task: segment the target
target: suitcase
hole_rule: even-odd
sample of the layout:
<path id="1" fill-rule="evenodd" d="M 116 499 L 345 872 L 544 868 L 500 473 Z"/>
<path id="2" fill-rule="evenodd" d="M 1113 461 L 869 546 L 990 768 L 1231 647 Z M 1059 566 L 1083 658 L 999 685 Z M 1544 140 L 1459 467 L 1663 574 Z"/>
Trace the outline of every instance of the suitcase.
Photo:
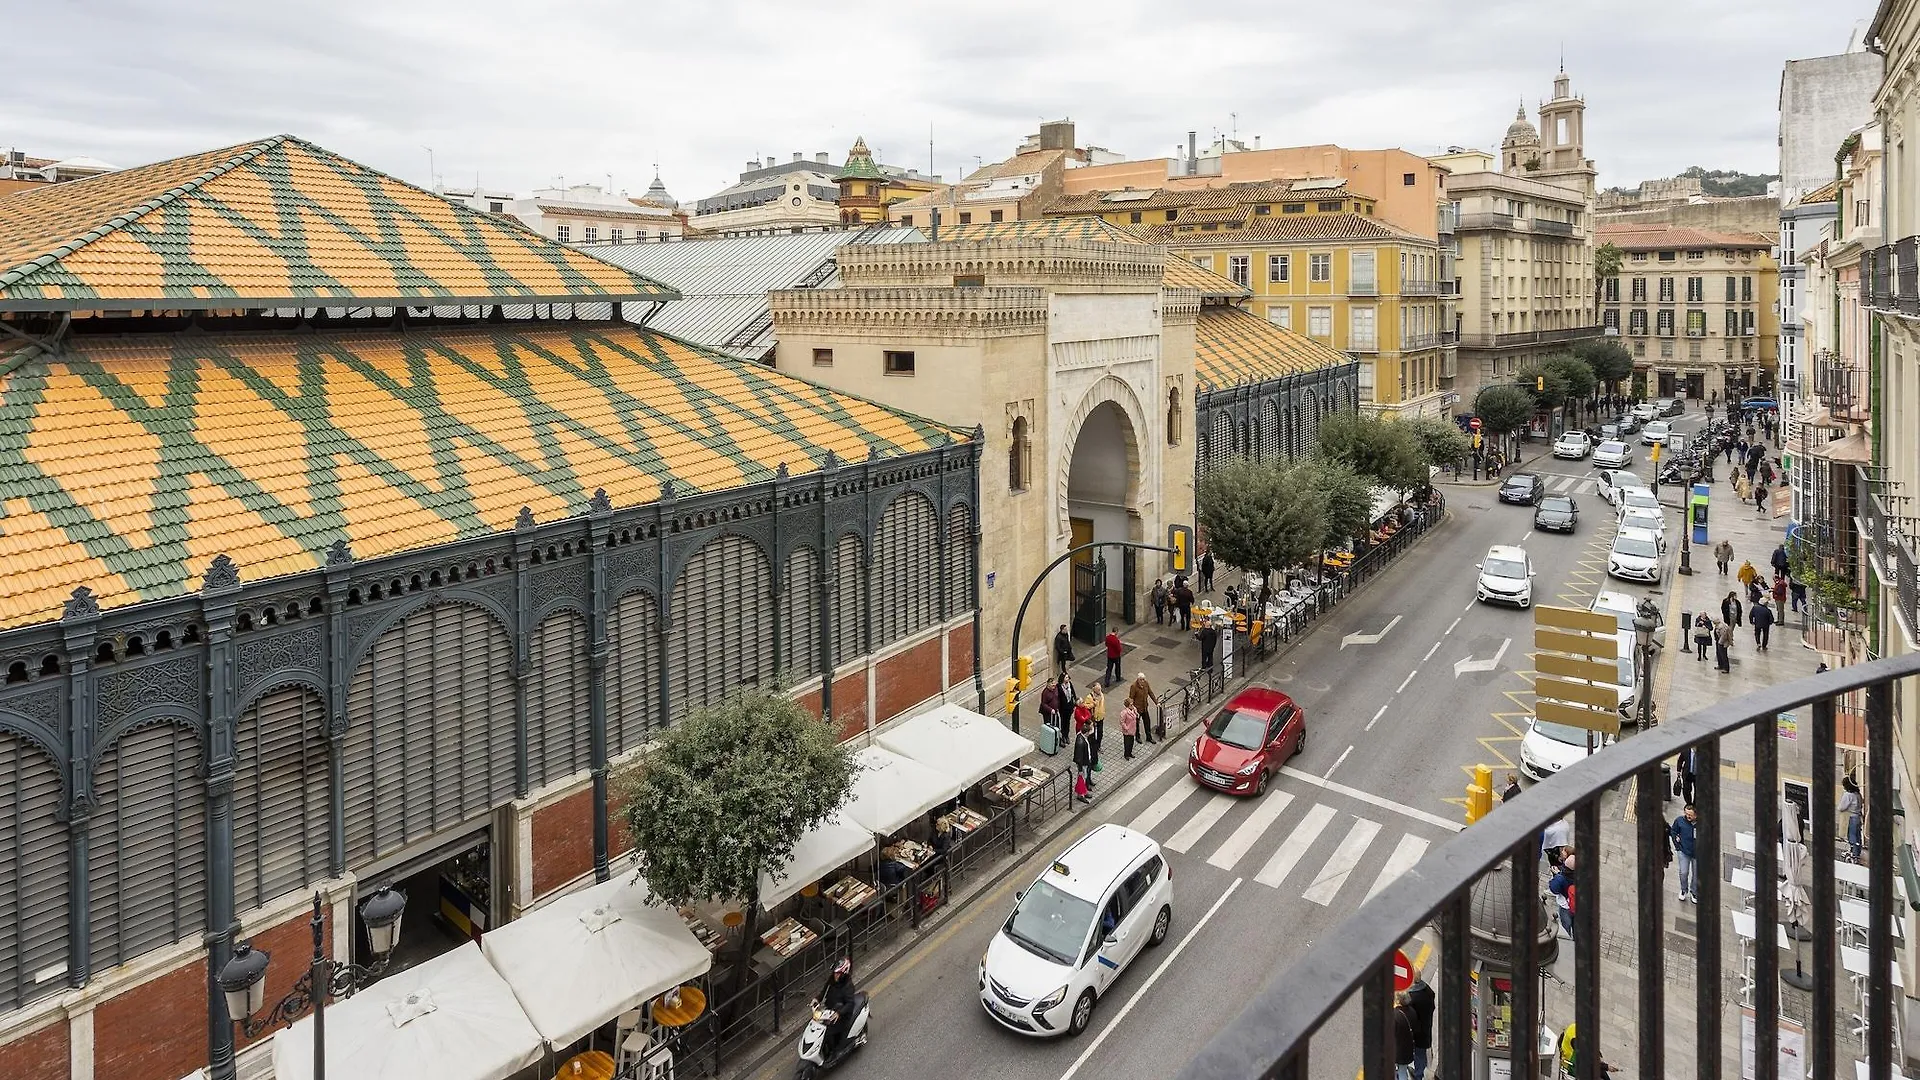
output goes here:
<path id="1" fill-rule="evenodd" d="M 1040 727 L 1037 742 L 1040 750 L 1050 756 L 1057 755 L 1060 749 L 1059 742 L 1059 731 L 1053 724 L 1043 722 Z"/>

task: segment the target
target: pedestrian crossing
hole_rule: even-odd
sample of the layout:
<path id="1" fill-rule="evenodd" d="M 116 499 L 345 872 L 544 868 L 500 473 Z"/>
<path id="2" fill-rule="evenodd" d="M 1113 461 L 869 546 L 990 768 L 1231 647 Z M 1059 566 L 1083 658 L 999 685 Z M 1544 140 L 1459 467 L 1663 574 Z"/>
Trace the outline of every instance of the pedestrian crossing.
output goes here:
<path id="1" fill-rule="evenodd" d="M 1258 885 L 1295 895 L 1321 907 L 1354 906 L 1375 895 L 1413 868 L 1432 846 L 1451 834 L 1441 822 L 1419 820 L 1342 792 L 1313 787 L 1304 792 L 1280 790 L 1293 782 L 1280 776 L 1265 797 L 1236 798 L 1202 788 L 1172 762 L 1156 762 L 1141 778 L 1141 786 L 1114 818 L 1157 839 L 1165 850 L 1199 859 L 1213 867 L 1251 877 Z"/>
<path id="2" fill-rule="evenodd" d="M 1546 492 L 1558 494 L 1593 494 L 1599 491 L 1597 478 L 1590 476 L 1582 476 L 1563 474 L 1543 474 L 1543 485 Z"/>

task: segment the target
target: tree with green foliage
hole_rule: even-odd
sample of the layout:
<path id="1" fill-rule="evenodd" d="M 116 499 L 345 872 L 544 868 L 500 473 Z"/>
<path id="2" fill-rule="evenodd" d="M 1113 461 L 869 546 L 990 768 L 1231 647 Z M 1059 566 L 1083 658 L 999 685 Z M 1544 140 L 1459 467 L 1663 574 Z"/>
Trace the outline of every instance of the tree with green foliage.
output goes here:
<path id="1" fill-rule="evenodd" d="M 1471 451 L 1471 438 L 1449 419 L 1430 416 L 1420 416 L 1399 421 L 1409 428 L 1420 445 L 1426 462 L 1430 466 L 1443 467 L 1459 462 Z"/>
<path id="2" fill-rule="evenodd" d="M 1321 453 L 1330 459 L 1341 462 L 1380 486 L 1405 491 L 1424 487 L 1428 482 L 1427 460 L 1418 439 L 1407 425 L 1369 413 L 1335 413 L 1321 419 L 1318 438 Z"/>
<path id="3" fill-rule="evenodd" d="M 1605 242 L 1594 248 L 1595 296 L 1596 311 L 1601 303 L 1605 281 L 1619 274 L 1623 260 L 1623 252 L 1619 247 L 1611 242 Z"/>
<path id="4" fill-rule="evenodd" d="M 1196 490 L 1196 516 L 1216 558 L 1230 565 L 1266 574 L 1304 562 L 1320 550 L 1327 533 L 1327 497 L 1315 485 L 1316 472 L 1311 466 L 1243 460 L 1212 468 L 1202 476 Z"/>
<path id="5" fill-rule="evenodd" d="M 618 777 L 623 825 L 635 851 L 639 870 L 656 899 L 677 906 L 709 901 L 742 903 L 747 919 L 737 971 L 747 968 L 747 944 L 756 940 L 754 923 L 762 873 L 778 881 L 800 836 L 827 820 L 848 796 L 857 772 L 851 744 L 839 742 L 831 722 L 813 716 L 780 690 L 750 688 L 701 709 L 660 734 L 654 746 Z"/>
<path id="6" fill-rule="evenodd" d="M 1567 386 L 1567 402 L 1584 410 L 1584 405 L 1596 392 L 1599 382 L 1590 367 L 1570 354 L 1556 354 L 1545 358 L 1542 362 L 1543 367 L 1560 375 Z"/>
<path id="7" fill-rule="evenodd" d="M 1483 387 L 1477 394 L 1474 401 L 1474 412 L 1481 420 L 1485 431 L 1498 436 L 1526 429 L 1536 410 L 1534 397 L 1531 391 L 1509 383 L 1496 383 Z"/>
<path id="8" fill-rule="evenodd" d="M 1516 372 L 1515 385 L 1532 396 L 1537 408 L 1550 409 L 1564 405 L 1570 398 L 1570 387 L 1564 372 L 1553 367 L 1544 361 L 1528 363 Z"/>
<path id="9" fill-rule="evenodd" d="M 1298 467 L 1307 471 L 1306 479 L 1325 501 L 1325 529 L 1321 543 L 1322 549 L 1339 547 L 1350 539 L 1363 534 L 1371 523 L 1373 499 L 1372 483 L 1345 463 L 1317 455 L 1302 462 Z"/>
<path id="10" fill-rule="evenodd" d="M 1612 392 L 1616 390 L 1619 384 L 1633 375 L 1633 357 L 1629 351 L 1615 340 L 1603 337 L 1579 342 L 1574 347 L 1574 356 L 1586 364 L 1600 384 Z"/>

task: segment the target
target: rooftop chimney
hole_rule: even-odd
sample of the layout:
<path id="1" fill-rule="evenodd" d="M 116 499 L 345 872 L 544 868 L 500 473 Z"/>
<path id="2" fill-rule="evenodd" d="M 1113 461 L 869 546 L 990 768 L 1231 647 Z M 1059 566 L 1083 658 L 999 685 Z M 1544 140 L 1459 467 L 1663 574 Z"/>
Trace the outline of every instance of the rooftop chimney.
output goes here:
<path id="1" fill-rule="evenodd" d="M 752 171 L 760 169 L 762 164 L 760 160 L 756 159 L 750 159 L 747 163 L 747 170 Z"/>
<path id="2" fill-rule="evenodd" d="M 1187 161 L 1186 175 L 1192 176 L 1197 174 L 1197 132 L 1190 130 L 1188 134 Z"/>
<path id="3" fill-rule="evenodd" d="M 1261 137 L 1256 135 L 1253 140 L 1253 149 L 1257 151 L 1261 148 Z"/>
<path id="4" fill-rule="evenodd" d="M 817 152 L 815 156 L 817 162 L 824 164 L 830 163 L 830 157 L 828 152 Z"/>
<path id="5" fill-rule="evenodd" d="M 1042 122 L 1039 134 L 1040 150 L 1071 150 L 1075 148 L 1075 125 L 1069 120 Z"/>
<path id="6" fill-rule="evenodd" d="M 795 163 L 803 160 L 803 154 L 800 152 L 793 152 L 792 159 Z"/>

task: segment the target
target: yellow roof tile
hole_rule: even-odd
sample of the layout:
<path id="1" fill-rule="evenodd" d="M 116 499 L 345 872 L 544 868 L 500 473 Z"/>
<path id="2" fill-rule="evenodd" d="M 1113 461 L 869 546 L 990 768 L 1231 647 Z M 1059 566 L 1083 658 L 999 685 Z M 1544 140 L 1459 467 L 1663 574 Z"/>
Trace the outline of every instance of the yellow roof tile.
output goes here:
<path id="1" fill-rule="evenodd" d="M 1195 329 L 1195 365 L 1198 382 L 1204 387 L 1220 388 L 1246 382 L 1259 382 L 1290 374 L 1355 362 L 1348 355 L 1320 342 L 1279 327 L 1241 308 L 1207 305 L 1200 310 Z"/>

